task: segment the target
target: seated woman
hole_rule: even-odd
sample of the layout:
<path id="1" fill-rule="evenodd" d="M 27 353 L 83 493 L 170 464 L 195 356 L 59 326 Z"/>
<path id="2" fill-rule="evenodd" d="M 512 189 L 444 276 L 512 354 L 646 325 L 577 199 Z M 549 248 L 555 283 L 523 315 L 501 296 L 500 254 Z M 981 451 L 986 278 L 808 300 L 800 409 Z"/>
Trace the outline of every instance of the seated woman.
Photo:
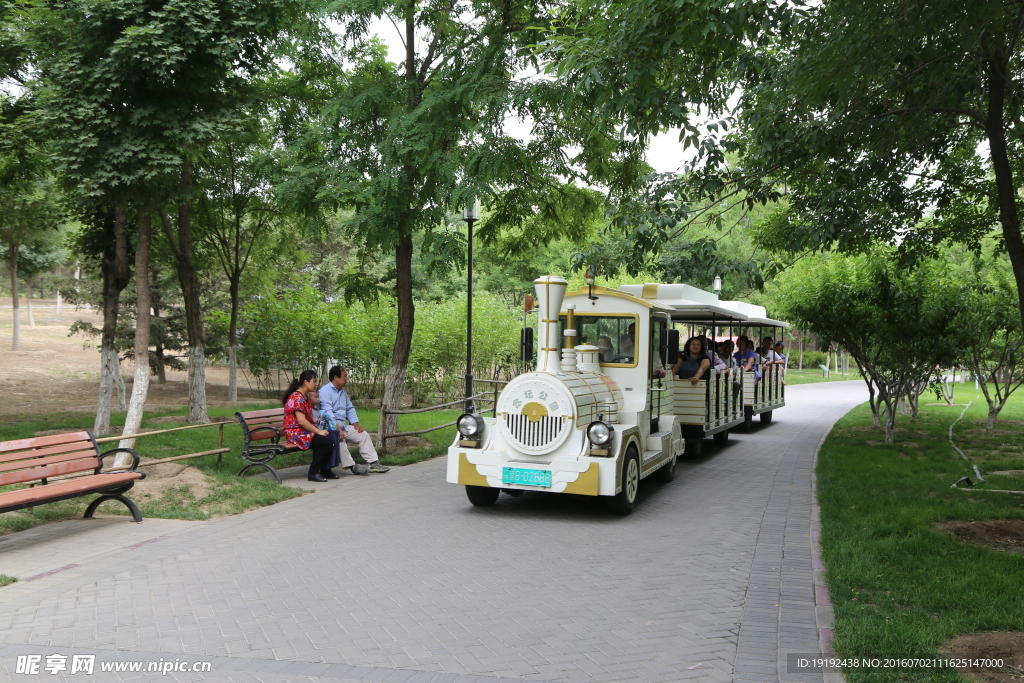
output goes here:
<path id="1" fill-rule="evenodd" d="M 683 352 L 672 371 L 681 379 L 689 379 L 694 385 L 701 380 L 711 365 L 711 361 L 705 352 L 703 344 L 699 337 L 690 337 L 684 346 Z"/>
<path id="2" fill-rule="evenodd" d="M 614 352 L 612 339 L 606 335 L 601 335 L 598 340 L 597 346 L 599 350 L 599 363 L 608 363 L 612 362 Z"/>
<path id="3" fill-rule="evenodd" d="M 306 370 L 292 382 L 281 399 L 284 405 L 283 428 L 286 439 L 286 445 L 305 450 L 312 450 L 312 459 L 308 472 L 308 481 L 324 482 L 328 479 L 336 479 L 340 477 L 328 468 L 331 459 L 334 446 L 327 430 L 315 426 L 313 416 L 313 408 L 307 397 L 311 391 L 316 391 L 318 384 L 318 376 L 314 370 Z"/>

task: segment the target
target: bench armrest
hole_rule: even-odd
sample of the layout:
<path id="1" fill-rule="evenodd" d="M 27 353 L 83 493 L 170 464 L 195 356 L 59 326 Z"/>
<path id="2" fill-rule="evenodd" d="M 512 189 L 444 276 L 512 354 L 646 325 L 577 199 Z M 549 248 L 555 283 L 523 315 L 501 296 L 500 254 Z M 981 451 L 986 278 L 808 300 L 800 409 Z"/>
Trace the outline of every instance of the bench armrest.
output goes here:
<path id="1" fill-rule="evenodd" d="M 135 472 L 140 462 L 140 457 L 134 449 L 124 448 L 116 448 L 105 452 L 98 456 L 99 462 L 99 466 L 95 469 L 95 474 L 100 474 L 103 468 L 103 460 L 106 456 L 117 453 L 129 453 L 132 457 L 132 466 L 125 471 Z"/>
<path id="2" fill-rule="evenodd" d="M 269 439 L 272 444 L 278 444 L 281 436 L 281 430 L 272 426 L 259 426 L 251 428 L 244 428 L 244 436 L 245 446 L 252 442 L 250 437 L 253 433 L 265 431 L 272 431 L 275 435 L 272 437 L 265 437 L 258 440 L 261 441 L 265 441 Z"/>

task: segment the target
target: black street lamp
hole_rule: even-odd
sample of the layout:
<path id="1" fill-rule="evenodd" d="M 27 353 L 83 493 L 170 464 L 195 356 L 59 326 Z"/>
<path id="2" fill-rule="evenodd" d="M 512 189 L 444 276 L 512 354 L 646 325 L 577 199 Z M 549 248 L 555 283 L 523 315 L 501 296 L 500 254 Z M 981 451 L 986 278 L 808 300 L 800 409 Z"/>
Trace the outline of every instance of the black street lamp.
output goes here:
<path id="1" fill-rule="evenodd" d="M 474 413 L 473 394 L 472 361 L 472 298 L 473 262 L 472 258 L 473 240 L 473 225 L 479 216 L 479 200 L 475 198 L 464 208 L 463 219 L 468 224 L 467 241 L 467 345 L 465 409 L 466 413 Z"/>

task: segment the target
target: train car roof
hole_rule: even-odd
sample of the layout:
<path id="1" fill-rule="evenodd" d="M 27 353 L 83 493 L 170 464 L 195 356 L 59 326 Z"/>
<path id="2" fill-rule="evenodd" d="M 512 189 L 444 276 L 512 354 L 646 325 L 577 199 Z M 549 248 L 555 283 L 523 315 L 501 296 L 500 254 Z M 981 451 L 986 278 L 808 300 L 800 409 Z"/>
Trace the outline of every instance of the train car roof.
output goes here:
<path id="1" fill-rule="evenodd" d="M 641 285 L 621 285 L 619 290 L 635 298 L 650 302 L 655 307 L 668 311 L 673 320 L 690 322 L 735 324 L 789 328 L 789 323 L 768 318 L 765 307 L 740 301 L 720 301 L 717 294 L 688 285 L 679 283 L 648 283 Z"/>

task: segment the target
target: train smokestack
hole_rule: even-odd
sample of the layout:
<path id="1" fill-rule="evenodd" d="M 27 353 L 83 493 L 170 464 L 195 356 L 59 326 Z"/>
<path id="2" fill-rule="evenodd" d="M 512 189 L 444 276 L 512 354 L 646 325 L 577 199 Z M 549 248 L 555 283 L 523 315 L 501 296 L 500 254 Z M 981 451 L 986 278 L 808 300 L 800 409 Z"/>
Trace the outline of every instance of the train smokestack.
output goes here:
<path id="1" fill-rule="evenodd" d="M 550 275 L 540 277 L 534 281 L 540 319 L 538 327 L 538 358 L 537 371 L 556 374 L 561 372 L 561 365 L 559 355 L 559 315 L 561 306 L 567 286 L 567 281 L 561 277 Z"/>

